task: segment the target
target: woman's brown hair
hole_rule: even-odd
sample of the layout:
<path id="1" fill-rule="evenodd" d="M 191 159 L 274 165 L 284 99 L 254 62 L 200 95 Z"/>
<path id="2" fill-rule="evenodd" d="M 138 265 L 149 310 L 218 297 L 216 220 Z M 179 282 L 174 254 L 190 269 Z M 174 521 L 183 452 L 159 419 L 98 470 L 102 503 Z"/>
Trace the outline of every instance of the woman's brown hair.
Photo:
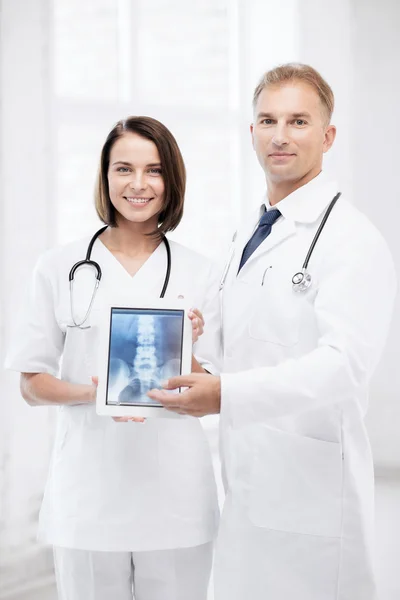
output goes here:
<path id="1" fill-rule="evenodd" d="M 159 227 L 156 233 L 162 234 L 174 230 L 182 219 L 186 181 L 186 171 L 183 159 L 177 143 L 171 132 L 159 121 L 150 117 L 142 116 L 131 116 L 124 120 L 119 121 L 109 133 L 102 149 L 95 191 L 95 203 L 96 211 L 100 219 L 106 224 L 113 227 L 117 226 L 116 211 L 110 199 L 108 181 L 108 174 L 111 150 L 116 141 L 127 133 L 135 133 L 155 143 L 159 153 L 162 173 L 165 188 L 163 209 L 159 216 Z"/>

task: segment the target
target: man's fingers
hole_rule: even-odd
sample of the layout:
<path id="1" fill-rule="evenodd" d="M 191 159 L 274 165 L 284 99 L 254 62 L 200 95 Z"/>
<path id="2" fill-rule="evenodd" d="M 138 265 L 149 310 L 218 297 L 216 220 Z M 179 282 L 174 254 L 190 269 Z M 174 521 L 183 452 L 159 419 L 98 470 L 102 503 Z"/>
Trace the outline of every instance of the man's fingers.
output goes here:
<path id="1" fill-rule="evenodd" d="M 173 397 L 169 394 L 163 390 L 153 389 L 154 390 L 150 390 L 147 394 L 151 399 L 161 403 L 165 402 L 171 404 L 173 400 Z"/>
<path id="2" fill-rule="evenodd" d="M 185 411 L 178 407 L 167 407 L 166 405 L 165 410 L 172 412 L 173 412 L 180 415 L 185 415 L 187 414 L 186 411 Z"/>
<path id="3" fill-rule="evenodd" d="M 192 375 L 188 375 L 184 376 L 180 376 L 172 377 L 165 381 L 161 383 L 163 389 L 169 390 L 173 390 L 182 387 L 192 387 L 195 381 Z"/>
<path id="4" fill-rule="evenodd" d="M 167 408 L 176 409 L 180 408 L 187 400 L 188 390 L 178 395 L 169 394 L 169 393 L 163 390 L 153 389 L 146 394 L 152 399 L 162 404 Z"/>

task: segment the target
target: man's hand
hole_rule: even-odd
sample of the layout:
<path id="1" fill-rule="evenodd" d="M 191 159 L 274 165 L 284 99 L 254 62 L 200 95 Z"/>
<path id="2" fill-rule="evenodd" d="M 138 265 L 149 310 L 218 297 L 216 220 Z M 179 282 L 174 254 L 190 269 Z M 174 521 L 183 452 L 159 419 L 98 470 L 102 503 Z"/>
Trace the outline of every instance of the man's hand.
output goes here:
<path id="1" fill-rule="evenodd" d="M 217 414 L 220 412 L 221 394 L 221 387 L 220 378 L 212 375 L 200 373 L 193 373 L 187 376 L 182 376 L 174 377 L 163 383 L 164 390 L 171 390 L 183 387 L 188 387 L 189 389 L 179 394 L 170 394 L 166 391 L 154 389 L 148 392 L 148 396 L 164 405 L 166 409 L 185 415 L 200 417 L 210 414 Z"/>

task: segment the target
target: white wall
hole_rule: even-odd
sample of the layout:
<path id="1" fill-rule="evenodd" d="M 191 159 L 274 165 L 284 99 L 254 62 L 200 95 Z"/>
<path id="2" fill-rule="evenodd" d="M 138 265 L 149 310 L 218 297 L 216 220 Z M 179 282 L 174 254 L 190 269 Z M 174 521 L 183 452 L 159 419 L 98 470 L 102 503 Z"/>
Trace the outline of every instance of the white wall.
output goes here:
<path id="1" fill-rule="evenodd" d="M 52 173 L 48 141 L 51 134 L 48 98 L 49 74 L 46 58 L 47 30 L 46 23 L 50 13 L 48 0 L 36 0 L 29 3 L 23 0 L 3 1 L 1 8 L 1 41 L 0 64 L 1 80 L 0 147 L 1 167 L 0 190 L 1 207 L 0 230 L 1 250 L 0 257 L 1 341 L 6 343 L 14 311 L 37 256 L 51 243 L 52 229 L 51 225 L 52 211 L 51 195 Z M 9 590 L 23 588 L 25 579 L 30 580 L 33 564 L 37 580 L 52 569 L 47 553 L 41 554 L 35 543 L 37 515 L 41 500 L 41 493 L 46 475 L 51 437 L 42 433 L 48 431 L 49 410 L 32 410 L 23 402 L 18 393 L 17 376 L 0 370 L 0 420 L 2 427 L 0 448 L 0 597 L 6 597 Z M 0 362 L 4 360 L 4 344 L 1 345 Z"/>
<path id="2" fill-rule="evenodd" d="M 357 203 L 377 225 L 384 235 L 392 251 L 400 280 L 400 212 L 399 155 L 400 123 L 399 115 L 400 99 L 400 2 L 396 0 L 352 0 L 352 19 L 354 30 L 354 121 L 352 145 L 354 160 L 354 189 Z M 400 295 L 398 295 L 392 328 L 386 351 L 372 384 L 370 409 L 367 421 L 372 441 L 377 470 L 400 469 L 400 353 L 399 349 L 400 329 Z M 379 285 L 379 273 L 371 274 L 371 285 Z"/>
<path id="3" fill-rule="evenodd" d="M 351 192 L 354 179 L 352 140 L 353 73 L 354 69 L 353 52 L 353 26 L 351 16 L 350 0 L 299 0 L 300 39 L 299 44 L 299 60 L 316 68 L 328 82 L 332 88 L 335 95 L 335 106 L 333 121 L 337 128 L 337 135 L 334 146 L 330 152 L 325 156 L 324 169 L 333 177 L 337 179 L 343 192 Z"/>

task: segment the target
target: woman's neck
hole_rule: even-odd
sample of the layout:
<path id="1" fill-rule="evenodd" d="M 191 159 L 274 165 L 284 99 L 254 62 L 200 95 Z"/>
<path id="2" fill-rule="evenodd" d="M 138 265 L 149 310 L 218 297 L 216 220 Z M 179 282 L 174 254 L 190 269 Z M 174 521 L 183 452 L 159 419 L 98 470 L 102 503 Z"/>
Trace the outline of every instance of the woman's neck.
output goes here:
<path id="1" fill-rule="evenodd" d="M 116 253 L 131 257 L 134 257 L 152 254 L 159 244 L 161 240 L 159 236 L 150 236 L 148 234 L 155 230 L 154 223 L 152 227 L 147 223 L 135 223 L 125 221 L 118 223 L 118 227 L 108 227 L 100 237 L 101 240 L 112 253 Z"/>

